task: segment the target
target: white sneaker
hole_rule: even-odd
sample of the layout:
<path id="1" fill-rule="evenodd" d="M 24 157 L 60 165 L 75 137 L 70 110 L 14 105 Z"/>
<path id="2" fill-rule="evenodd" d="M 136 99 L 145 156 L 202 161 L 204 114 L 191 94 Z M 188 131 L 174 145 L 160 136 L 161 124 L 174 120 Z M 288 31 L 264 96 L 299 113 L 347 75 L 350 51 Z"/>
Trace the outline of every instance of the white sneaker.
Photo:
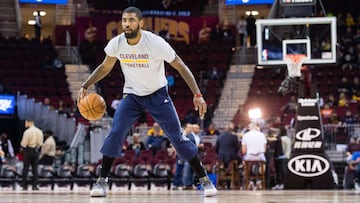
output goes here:
<path id="1" fill-rule="evenodd" d="M 356 182 L 355 181 L 354 186 L 356 192 L 360 192 L 360 183 Z"/>
<path id="2" fill-rule="evenodd" d="M 283 190 L 284 188 L 284 184 L 281 184 L 278 186 L 278 190 Z"/>
<path id="3" fill-rule="evenodd" d="M 272 190 L 278 190 L 280 185 L 278 184 L 273 187 L 272 186 Z"/>
<path id="4" fill-rule="evenodd" d="M 249 190 L 256 190 L 256 188 L 253 181 L 250 181 L 248 187 Z"/>
<path id="5" fill-rule="evenodd" d="M 90 196 L 93 197 L 106 197 L 106 190 L 108 179 L 102 178 L 98 178 L 95 185 L 93 187 L 91 191 L 90 192 Z"/>
<path id="6" fill-rule="evenodd" d="M 213 184 L 207 176 L 203 177 L 199 179 L 201 184 L 204 191 L 204 196 L 207 197 L 216 196 L 217 194 L 217 190 Z"/>
<path id="7" fill-rule="evenodd" d="M 260 190 L 263 189 L 262 186 L 262 184 L 260 180 L 257 180 L 256 183 L 256 188 Z"/>

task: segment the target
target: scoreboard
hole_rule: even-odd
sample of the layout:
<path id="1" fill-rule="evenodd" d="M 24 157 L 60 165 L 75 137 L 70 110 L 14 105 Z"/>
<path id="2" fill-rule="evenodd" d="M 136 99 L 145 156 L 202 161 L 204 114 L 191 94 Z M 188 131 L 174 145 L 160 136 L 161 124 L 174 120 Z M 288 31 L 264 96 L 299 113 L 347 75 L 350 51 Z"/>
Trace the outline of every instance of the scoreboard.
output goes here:
<path id="1" fill-rule="evenodd" d="M 312 6 L 316 4 L 316 0 L 280 0 L 280 5 L 283 6 Z"/>

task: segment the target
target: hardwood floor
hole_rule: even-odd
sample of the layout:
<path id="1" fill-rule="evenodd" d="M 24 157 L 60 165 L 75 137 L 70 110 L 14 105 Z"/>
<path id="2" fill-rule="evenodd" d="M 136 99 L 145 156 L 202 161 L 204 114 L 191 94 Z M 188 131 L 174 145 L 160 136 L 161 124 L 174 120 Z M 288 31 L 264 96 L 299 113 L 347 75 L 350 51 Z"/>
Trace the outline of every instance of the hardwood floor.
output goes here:
<path id="1" fill-rule="evenodd" d="M 313 203 L 333 203 L 360 202 L 360 193 L 357 193 L 353 190 L 284 190 L 280 191 L 262 190 L 251 191 L 239 190 L 220 190 L 217 197 L 203 197 L 200 191 L 171 191 L 166 190 L 144 191 L 109 191 L 107 198 L 89 198 L 89 191 L 33 191 L 0 191 L 0 203 L 68 203 L 72 202 L 81 203 L 155 203 L 237 203 L 241 202 L 262 203 L 302 203 L 306 202 Z"/>

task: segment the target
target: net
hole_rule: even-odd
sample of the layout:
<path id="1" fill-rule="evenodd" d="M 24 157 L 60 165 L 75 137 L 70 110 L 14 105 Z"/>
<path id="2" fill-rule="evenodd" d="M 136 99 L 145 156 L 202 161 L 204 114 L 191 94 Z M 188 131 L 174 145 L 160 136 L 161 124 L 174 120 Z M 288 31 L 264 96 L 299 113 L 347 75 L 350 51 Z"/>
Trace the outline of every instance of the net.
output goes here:
<path id="1" fill-rule="evenodd" d="M 288 54 L 284 57 L 284 61 L 286 62 L 288 72 L 288 76 L 291 77 L 300 77 L 301 75 L 301 69 L 303 62 L 306 58 L 306 55 L 302 54 Z"/>

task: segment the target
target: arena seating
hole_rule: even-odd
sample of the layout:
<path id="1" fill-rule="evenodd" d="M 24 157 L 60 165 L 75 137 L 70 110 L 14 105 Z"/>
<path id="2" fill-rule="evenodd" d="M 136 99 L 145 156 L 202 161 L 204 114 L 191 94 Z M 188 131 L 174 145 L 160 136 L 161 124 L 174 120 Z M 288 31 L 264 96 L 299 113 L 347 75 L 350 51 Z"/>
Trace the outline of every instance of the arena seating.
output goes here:
<path id="1" fill-rule="evenodd" d="M 52 67 L 52 64 L 57 55 L 55 48 L 49 40 L 45 40 L 41 43 L 33 40 L 10 38 L 2 41 L 0 48 L 0 57 L 2 60 L 0 64 L 0 80 L 5 86 L 7 93 L 12 94 L 19 92 L 22 94 L 26 94 L 29 98 L 34 98 L 37 102 L 42 102 L 46 96 L 50 98 L 51 104 L 54 108 L 57 108 L 60 100 L 64 101 L 65 106 L 69 105 L 72 106 L 73 104 L 68 86 L 64 69 Z"/>

